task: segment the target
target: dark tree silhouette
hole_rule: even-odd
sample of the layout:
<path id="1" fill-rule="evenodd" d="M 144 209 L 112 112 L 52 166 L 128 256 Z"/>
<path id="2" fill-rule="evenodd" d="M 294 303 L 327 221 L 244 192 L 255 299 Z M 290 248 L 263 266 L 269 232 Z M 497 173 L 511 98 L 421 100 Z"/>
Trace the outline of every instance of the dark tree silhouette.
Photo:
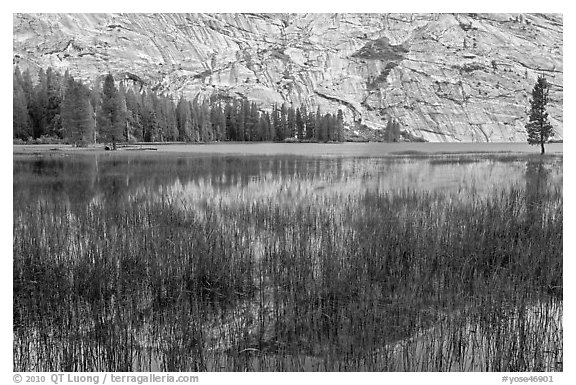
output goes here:
<path id="1" fill-rule="evenodd" d="M 126 80 L 120 80 L 116 85 L 111 73 L 103 80 L 92 83 L 91 87 L 74 78 L 67 72 L 62 76 L 51 68 L 38 70 L 36 85 L 32 83 L 29 71 L 22 72 L 16 67 L 14 72 L 13 137 L 20 140 L 65 140 L 73 144 L 84 145 L 96 141 L 111 143 L 115 147 L 118 142 L 129 141 L 161 142 L 166 141 L 204 142 L 219 141 L 344 141 L 344 117 L 342 111 L 335 115 L 329 113 L 321 114 L 319 108 L 315 114 L 304 105 L 274 105 L 271 112 L 263 111 L 259 105 L 246 99 L 213 97 L 204 100 L 197 95 L 191 102 L 182 96 L 175 102 L 170 95 L 160 94 L 149 88 L 142 87 L 138 89 L 126 84 Z"/>
<path id="2" fill-rule="evenodd" d="M 106 141 L 112 143 L 114 151 L 117 143 L 124 135 L 125 117 L 123 116 L 119 98 L 118 91 L 114 83 L 114 79 L 112 75 L 108 74 L 105 79 L 102 91 L 102 103 L 97 115 L 98 129 L 101 137 Z"/>
<path id="3" fill-rule="evenodd" d="M 25 90 L 23 86 L 24 82 L 21 75 L 20 71 L 17 67 L 14 73 L 13 88 L 13 137 L 25 140 L 32 134 L 32 128 L 27 105 L 27 99 Z"/>
<path id="4" fill-rule="evenodd" d="M 544 145 L 554 134 L 552 130 L 552 127 L 548 119 L 548 114 L 546 111 L 546 106 L 548 102 L 549 84 L 543 75 L 540 75 L 537 80 L 532 92 L 532 97 L 530 101 L 531 107 L 529 118 L 529 122 L 525 125 L 528 136 L 528 143 L 531 145 L 541 145 L 541 154 L 545 154 L 545 149 Z"/>
<path id="5" fill-rule="evenodd" d="M 63 100 L 60 107 L 61 111 L 63 134 L 68 141 L 76 146 L 83 146 L 90 142 L 93 137 L 94 131 L 93 109 L 90 99 L 90 91 L 80 82 L 75 81 L 72 77 L 67 77 L 67 82 L 66 89 Z"/>

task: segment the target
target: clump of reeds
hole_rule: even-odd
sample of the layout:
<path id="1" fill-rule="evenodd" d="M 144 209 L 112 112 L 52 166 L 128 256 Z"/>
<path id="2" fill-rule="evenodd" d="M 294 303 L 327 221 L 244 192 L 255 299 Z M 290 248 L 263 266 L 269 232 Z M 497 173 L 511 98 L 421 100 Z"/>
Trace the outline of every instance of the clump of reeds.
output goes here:
<path id="1" fill-rule="evenodd" d="M 285 176 L 280 187 L 287 201 L 270 194 L 255 199 L 241 192 L 251 183 L 245 174 L 218 179 L 238 194 L 227 200 L 225 190 L 211 190 L 192 202 L 170 190 L 75 205 L 54 198 L 20 203 L 14 209 L 14 371 L 251 370 L 480 370 L 523 371 L 558 370 L 562 361 L 562 189 L 530 182 L 526 184 L 463 199 L 444 192 L 409 189 L 390 191 L 367 190 L 360 195 L 318 192 L 305 182 L 310 177 L 288 161 L 268 164 L 268 171 L 250 162 L 249 173 L 259 175 L 275 170 Z M 214 168 L 227 167 L 220 159 Z"/>

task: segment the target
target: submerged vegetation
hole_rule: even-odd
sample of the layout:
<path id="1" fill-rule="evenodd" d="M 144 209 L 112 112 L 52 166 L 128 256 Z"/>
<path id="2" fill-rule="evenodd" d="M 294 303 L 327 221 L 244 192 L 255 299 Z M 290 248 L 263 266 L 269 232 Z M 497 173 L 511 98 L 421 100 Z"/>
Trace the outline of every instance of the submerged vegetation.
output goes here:
<path id="1" fill-rule="evenodd" d="M 14 371 L 147 371 L 342 370 L 395 371 L 428 370 L 545 371 L 562 370 L 563 351 L 562 336 L 562 161 L 561 157 L 490 159 L 470 155 L 455 159 L 320 159 L 289 157 L 116 156 L 74 156 L 65 159 L 14 157 Z"/>

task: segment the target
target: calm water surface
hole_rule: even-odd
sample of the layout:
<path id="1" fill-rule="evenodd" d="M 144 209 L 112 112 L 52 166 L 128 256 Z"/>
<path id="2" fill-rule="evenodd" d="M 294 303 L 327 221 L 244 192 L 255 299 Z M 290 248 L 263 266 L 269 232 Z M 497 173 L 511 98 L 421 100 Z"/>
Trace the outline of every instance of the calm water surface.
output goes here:
<path id="1" fill-rule="evenodd" d="M 259 154 L 272 155 L 276 154 L 297 155 L 319 155 L 376 157 L 390 155 L 412 154 L 471 153 L 539 153 L 539 147 L 529 145 L 525 143 L 338 143 L 334 144 L 298 143 L 256 143 L 242 144 L 217 143 L 206 145 L 196 145 L 192 144 L 178 145 L 159 145 L 157 150 L 171 152 L 225 153 Z M 562 153 L 562 143 L 553 143 L 546 146 L 546 151 L 550 153 Z"/>
<path id="2" fill-rule="evenodd" d="M 67 199 L 74 204 L 86 204 L 94 200 L 114 200 L 146 194 L 152 197 L 161 192 L 183 195 L 190 199 L 208 199 L 222 193 L 231 200 L 269 198 L 275 199 L 279 202 L 305 196 L 330 194 L 353 195 L 376 190 L 381 192 L 405 189 L 440 191 L 460 196 L 468 196 L 525 184 L 536 164 L 541 164 L 550 185 L 562 185 L 562 144 L 548 145 L 547 149 L 551 156 L 540 158 L 535 147 L 517 143 L 496 144 L 362 143 L 327 144 L 242 144 L 178 145 L 162 146 L 158 152 L 123 151 L 113 154 L 105 152 L 49 152 L 33 155 L 17 150 L 14 156 L 14 204 L 39 199 Z"/>

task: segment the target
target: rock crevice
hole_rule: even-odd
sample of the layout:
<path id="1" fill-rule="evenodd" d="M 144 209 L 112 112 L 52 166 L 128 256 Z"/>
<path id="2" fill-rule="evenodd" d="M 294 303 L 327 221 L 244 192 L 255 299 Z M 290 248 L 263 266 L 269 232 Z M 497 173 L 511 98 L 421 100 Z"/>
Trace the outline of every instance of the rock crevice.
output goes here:
<path id="1" fill-rule="evenodd" d="M 34 72 L 40 67 L 56 67 L 84 80 L 92 81 L 110 72 L 122 79 L 148 85 L 161 92 L 189 98 L 207 98 L 215 94 L 241 97 L 256 102 L 264 111 L 282 102 L 333 113 L 342 108 L 347 127 L 356 129 L 358 120 L 371 129 L 384 129 L 390 118 L 396 119 L 408 135 L 431 141 L 524 141 L 526 137 L 524 127 L 530 92 L 539 74 L 545 74 L 552 85 L 549 111 L 556 138 L 563 137 L 562 97 L 563 83 L 563 15 L 519 14 L 239 14 L 14 14 L 13 63 Z"/>

